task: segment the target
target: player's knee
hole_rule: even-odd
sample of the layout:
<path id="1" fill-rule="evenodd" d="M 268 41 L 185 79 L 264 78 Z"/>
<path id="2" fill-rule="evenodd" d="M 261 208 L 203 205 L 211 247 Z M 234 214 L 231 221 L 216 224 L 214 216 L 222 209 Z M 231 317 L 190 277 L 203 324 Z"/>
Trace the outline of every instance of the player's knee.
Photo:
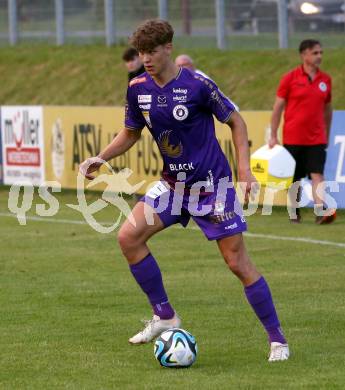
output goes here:
<path id="1" fill-rule="evenodd" d="M 230 250 L 225 254 L 224 259 L 226 263 L 232 272 L 237 275 L 240 275 L 242 270 L 241 263 L 241 255 L 239 250 Z"/>
<path id="2" fill-rule="evenodd" d="M 128 229 L 124 226 L 122 226 L 118 233 L 117 238 L 119 245 L 123 253 L 125 253 L 128 251 L 134 249 L 137 244 L 137 238 L 130 229 Z"/>
<path id="3" fill-rule="evenodd" d="M 238 241 L 236 241 L 227 247 L 225 251 L 223 251 L 223 256 L 226 263 L 232 272 L 238 276 L 242 275 L 244 271 L 245 259 L 244 257 L 246 256 L 245 252 L 243 248 L 242 242 Z"/>

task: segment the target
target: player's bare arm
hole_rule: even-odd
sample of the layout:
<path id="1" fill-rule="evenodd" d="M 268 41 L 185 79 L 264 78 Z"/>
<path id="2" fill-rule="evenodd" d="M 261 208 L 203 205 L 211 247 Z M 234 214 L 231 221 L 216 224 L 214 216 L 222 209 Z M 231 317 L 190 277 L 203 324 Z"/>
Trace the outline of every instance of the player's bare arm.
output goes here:
<path id="1" fill-rule="evenodd" d="M 125 127 L 113 140 L 97 157 L 93 157 L 86 160 L 80 164 L 79 170 L 87 179 L 92 180 L 94 179 L 94 176 L 90 174 L 99 169 L 102 164 L 101 160 L 108 161 L 114 158 L 123 154 L 131 148 L 137 141 L 141 135 L 141 130 L 132 130 Z"/>
<path id="2" fill-rule="evenodd" d="M 231 115 L 229 120 L 227 123 L 230 127 L 232 131 L 232 137 L 236 152 L 236 156 L 238 167 L 239 183 L 245 183 L 243 186 L 243 190 L 245 194 L 245 202 L 248 202 L 251 189 L 254 183 L 255 186 L 257 182 L 255 178 L 252 174 L 250 169 L 249 156 L 250 155 L 249 150 L 248 136 L 246 124 L 241 116 L 238 112 L 234 111 Z M 256 187 L 253 193 L 254 194 Z"/>
<path id="3" fill-rule="evenodd" d="M 278 136 L 277 134 L 281 118 L 282 113 L 285 107 L 286 101 L 282 98 L 277 96 L 274 104 L 273 109 L 271 120 L 271 133 L 269 141 L 269 147 L 271 148 L 275 146 L 277 144 L 279 144 Z"/>
<path id="4" fill-rule="evenodd" d="M 113 141 L 97 156 L 106 161 L 112 160 L 111 159 L 121 155 L 130 149 L 137 141 L 141 135 L 141 130 L 132 130 L 125 127 L 113 140 Z"/>

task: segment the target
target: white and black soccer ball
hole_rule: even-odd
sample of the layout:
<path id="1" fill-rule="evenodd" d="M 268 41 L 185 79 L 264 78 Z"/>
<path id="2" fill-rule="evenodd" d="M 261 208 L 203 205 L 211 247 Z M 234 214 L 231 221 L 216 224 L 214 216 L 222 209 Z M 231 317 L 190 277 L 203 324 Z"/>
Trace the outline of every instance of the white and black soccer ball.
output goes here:
<path id="1" fill-rule="evenodd" d="M 197 344 L 195 338 L 188 331 L 178 328 L 174 328 L 163 332 L 156 340 L 154 346 L 154 355 L 160 364 L 165 367 L 189 367 L 195 362 L 197 355 Z"/>

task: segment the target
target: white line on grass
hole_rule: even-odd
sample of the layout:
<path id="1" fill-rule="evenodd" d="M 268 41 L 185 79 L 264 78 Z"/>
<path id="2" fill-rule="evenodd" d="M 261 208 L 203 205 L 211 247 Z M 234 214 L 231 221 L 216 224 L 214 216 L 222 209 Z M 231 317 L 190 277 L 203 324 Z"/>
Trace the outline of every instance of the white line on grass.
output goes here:
<path id="1" fill-rule="evenodd" d="M 294 237 L 282 236 L 269 235 L 265 234 L 260 234 L 248 232 L 244 233 L 246 237 L 261 238 L 276 240 L 289 241 L 295 241 L 308 243 L 312 244 L 316 244 L 332 246 L 340 247 L 345 248 L 345 243 L 340 243 L 331 241 L 323 240 L 317 240 L 309 238 Z"/>
<path id="2" fill-rule="evenodd" d="M 337 242 L 322 240 L 317 240 L 308 238 L 281 236 L 263 234 L 246 232 L 244 235 L 250 238 L 260 238 L 273 240 L 284 241 L 293 241 L 302 242 L 310 244 L 314 244 L 332 246 L 338 247 L 345 248 L 345 243 L 341 243 Z M 89 225 L 86 221 L 69 219 L 63 219 L 43 217 L 31 216 L 26 216 L 27 221 L 28 220 L 55 223 L 73 224 L 78 225 Z M 17 216 L 13 214 L 9 213 L 0 213 L 0 217 L 10 217 L 17 218 Z M 111 223 L 105 222 L 100 222 L 101 225 L 106 226 L 111 226 Z M 188 227 L 188 229 L 195 230 L 200 230 L 196 227 Z M 172 227 L 179 228 L 183 228 L 175 225 Z"/>
<path id="3" fill-rule="evenodd" d="M 83 225 L 87 224 L 86 221 L 79 220 L 61 219 L 52 218 L 44 217 L 30 216 L 26 216 L 24 217 L 28 220 L 46 222 L 59 223 L 72 224 Z M 16 218 L 18 217 L 14 214 L 8 213 L 0 213 L 0 217 L 12 217 Z"/>

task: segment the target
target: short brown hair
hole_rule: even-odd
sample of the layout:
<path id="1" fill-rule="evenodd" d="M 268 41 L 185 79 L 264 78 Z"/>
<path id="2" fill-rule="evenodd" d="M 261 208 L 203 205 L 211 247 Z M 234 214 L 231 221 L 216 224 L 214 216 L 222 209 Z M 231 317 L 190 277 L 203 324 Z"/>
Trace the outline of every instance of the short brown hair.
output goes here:
<path id="1" fill-rule="evenodd" d="M 139 56 L 139 55 L 138 51 L 134 48 L 132 47 L 128 47 L 123 53 L 122 57 L 123 61 L 127 62 L 131 61 L 135 58 Z"/>
<path id="2" fill-rule="evenodd" d="M 320 41 L 313 39 L 306 39 L 301 42 L 299 46 L 299 53 L 301 53 L 308 49 L 313 49 L 314 47 L 314 46 L 318 45 L 322 46 L 321 45 Z"/>
<path id="3" fill-rule="evenodd" d="M 141 24 L 133 34 L 130 41 L 133 46 L 140 52 L 150 52 L 157 46 L 166 44 L 172 42 L 174 31 L 170 23 L 164 20 L 156 19 L 148 20 Z"/>

